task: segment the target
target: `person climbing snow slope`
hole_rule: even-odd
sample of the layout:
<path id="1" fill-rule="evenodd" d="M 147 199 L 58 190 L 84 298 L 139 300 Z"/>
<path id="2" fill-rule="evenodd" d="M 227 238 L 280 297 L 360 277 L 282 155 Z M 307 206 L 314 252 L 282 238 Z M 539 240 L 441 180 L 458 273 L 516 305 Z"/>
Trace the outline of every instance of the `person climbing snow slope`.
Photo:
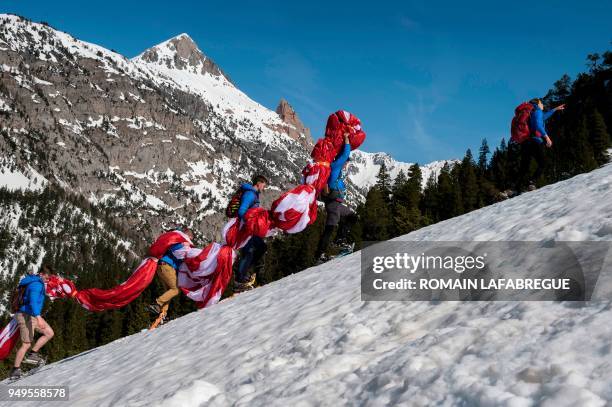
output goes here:
<path id="1" fill-rule="evenodd" d="M 241 259 L 235 277 L 234 292 L 239 292 L 248 290 L 253 288 L 255 283 L 257 273 L 250 273 L 251 267 L 259 262 L 267 250 L 266 242 L 260 237 L 256 236 L 252 236 L 246 245 L 241 249 Z M 243 183 L 238 192 L 230 202 L 230 206 L 239 196 L 239 205 L 233 214 L 228 206 L 228 215 L 236 216 L 242 221 L 246 213 L 249 209 L 259 207 L 260 203 L 259 199 L 260 193 L 264 191 L 268 183 L 267 177 L 260 175 L 256 175 L 250 183 Z"/>
<path id="2" fill-rule="evenodd" d="M 12 302 L 13 311 L 15 312 L 15 319 L 18 323 L 21 345 L 17 350 L 14 361 L 14 365 L 9 374 L 10 378 L 14 380 L 18 379 L 22 376 L 21 365 L 22 363 L 39 366 L 45 364 L 45 359 L 40 356 L 38 352 L 47 342 L 53 338 L 54 332 L 47 322 L 42 318 L 41 314 L 45 300 L 45 282 L 47 278 L 47 269 L 44 265 L 42 269 L 38 274 L 31 273 L 27 275 L 20 281 Z M 33 344 L 36 331 L 43 335 Z M 32 347 L 30 352 L 27 351 Z"/>
<path id="3" fill-rule="evenodd" d="M 564 110 L 565 105 L 561 105 L 551 110 L 545 112 L 543 103 L 541 99 L 535 98 L 529 102 L 533 107 L 529 119 L 529 128 L 530 134 L 528 138 L 520 144 L 520 149 L 521 161 L 519 173 L 519 181 L 517 191 L 530 190 L 536 189 L 536 183 L 544 171 L 545 161 L 545 155 L 544 148 L 551 148 L 553 144 L 551 139 L 546 129 L 545 122 L 557 111 Z M 536 161 L 536 168 L 534 173 L 530 174 L 531 163 L 532 159 Z"/>
<path id="4" fill-rule="evenodd" d="M 180 293 L 177 283 L 177 274 L 178 270 L 190 248 L 189 243 L 176 243 L 170 247 L 163 257 L 159 261 L 156 273 L 166 291 L 162 295 L 157 298 L 155 303 L 148 306 L 148 309 L 155 314 L 167 314 L 170 301 Z M 180 228 L 179 231 L 183 233 L 191 240 L 193 239 L 193 233 L 187 228 Z"/>
<path id="5" fill-rule="evenodd" d="M 315 256 L 319 263 L 325 262 L 328 258 L 327 251 L 329 247 L 334 231 L 342 218 L 351 218 L 356 217 L 354 213 L 345 203 L 346 187 L 344 181 L 344 169 L 350 158 L 351 147 L 348 134 L 344 134 L 344 146 L 340 153 L 330 165 L 331 170 L 327 186 L 327 190 L 323 191 L 322 197 L 325 207 L 327 216 L 324 230 L 319 242 L 318 248 Z M 352 222 L 345 222 L 345 228 L 337 234 L 339 239 L 346 239 L 348 232 L 348 225 Z"/>

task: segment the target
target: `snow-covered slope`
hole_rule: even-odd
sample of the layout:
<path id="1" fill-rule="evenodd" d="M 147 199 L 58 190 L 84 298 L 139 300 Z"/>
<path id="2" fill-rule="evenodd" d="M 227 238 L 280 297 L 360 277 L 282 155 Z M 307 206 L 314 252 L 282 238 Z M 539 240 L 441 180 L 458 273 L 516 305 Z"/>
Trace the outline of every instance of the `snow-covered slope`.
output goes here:
<path id="1" fill-rule="evenodd" d="M 612 326 L 612 301 L 603 301 L 584 304 L 541 302 L 440 302 L 361 302 L 360 297 L 360 259 L 358 253 L 297 274 L 171 322 L 156 331 L 138 334 L 45 367 L 42 371 L 18 383 L 22 385 L 69 385 L 72 406 L 201 406 L 268 406 L 411 405 L 602 406 L 612 401 Z M 612 240 L 612 164 L 601 169 L 403 236 L 403 240 Z M 605 275 L 601 275 L 598 289 L 612 294 L 609 266 Z"/>
<path id="2" fill-rule="evenodd" d="M 47 184 L 47 180 L 29 165 L 28 165 L 23 169 L 18 168 L 14 161 L 9 158 L 0 156 L 0 188 L 5 188 L 9 190 L 22 190 L 39 191 Z"/>
<path id="3" fill-rule="evenodd" d="M 383 162 L 385 164 L 389 172 L 392 180 L 400 173 L 398 172 L 403 171 L 405 175 L 408 175 L 409 169 L 413 164 L 395 160 L 388 153 L 371 153 L 358 150 L 352 153 L 350 162 L 347 170 L 349 180 L 363 191 L 366 191 L 376 183 L 376 178 Z M 423 187 L 431 175 L 437 176 L 444 165 L 447 164 L 451 165 L 457 162 L 457 160 L 439 160 L 420 166 L 422 174 L 422 182 Z"/>

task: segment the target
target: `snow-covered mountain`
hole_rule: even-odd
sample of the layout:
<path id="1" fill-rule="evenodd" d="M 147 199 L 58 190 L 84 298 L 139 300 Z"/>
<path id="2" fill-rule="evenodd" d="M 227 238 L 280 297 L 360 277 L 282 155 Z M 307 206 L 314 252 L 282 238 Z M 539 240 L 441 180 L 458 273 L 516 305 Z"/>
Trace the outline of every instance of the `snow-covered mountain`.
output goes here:
<path id="1" fill-rule="evenodd" d="M 376 178 L 383 163 L 385 164 L 391 179 L 395 179 L 401 170 L 407 177 L 410 167 L 415 163 L 409 163 L 398 161 L 386 153 L 371 153 L 358 150 L 351 153 L 351 160 L 348 165 L 347 171 L 349 180 L 355 185 L 364 193 L 376 183 Z M 420 166 L 422 174 L 422 183 L 423 187 L 431 175 L 437 176 L 445 164 L 453 165 L 458 160 L 439 160 Z"/>
<path id="2" fill-rule="evenodd" d="M 359 252 L 275 282 L 209 308 L 175 320 L 154 331 L 134 335 L 43 368 L 39 373 L 19 381 L 20 385 L 69 385 L 72 406 L 201 406 L 367 405 L 372 406 L 405 405 L 603 406 L 612 402 L 612 334 L 609 321 L 612 317 L 612 302 L 608 300 L 583 303 L 559 302 L 361 302 Z M 398 239 L 414 241 L 481 241 L 500 240 L 531 241 L 611 241 L 612 233 L 612 164 L 600 169 L 405 235 Z M 612 296 L 612 277 L 609 260 L 596 288 L 601 299 Z"/>
<path id="3" fill-rule="evenodd" d="M 265 205 L 281 192 L 296 183 L 312 147 L 311 133 L 285 99 L 281 99 L 276 111 L 268 109 L 250 98 L 237 87 L 214 61 L 204 54 L 187 34 L 182 34 L 159 44 L 130 59 L 99 46 L 79 40 L 65 33 L 14 15 L 0 14 L 0 158 L 22 173 L 31 173 L 71 192 L 83 195 L 92 203 L 112 210 L 131 227 L 149 237 L 166 227 L 185 222 L 212 238 L 224 218 L 219 214 L 239 182 L 249 179 L 255 172 L 262 172 L 272 180 L 272 187 L 264 197 Z M 387 162 L 392 174 L 410 165 L 396 162 L 386 155 L 356 152 L 351 166 L 349 190 L 357 203 L 373 183 L 381 161 Z M 433 163 L 423 167 L 425 178 L 443 164 Z"/>
<path id="4" fill-rule="evenodd" d="M 258 127 L 254 133 L 250 127 L 244 127 L 239 134 L 249 140 L 266 144 L 279 143 L 279 131 L 283 136 L 290 135 L 307 148 L 312 146 L 312 140 L 308 128 L 302 133 L 297 133 L 280 117 L 278 113 L 270 110 L 251 99 L 236 87 L 216 63 L 202 53 L 194 42 L 187 34 L 183 33 L 147 50 L 132 60 L 136 65 L 155 73 L 157 78 L 171 86 L 179 88 L 188 93 L 198 94 L 223 116 L 231 116 L 238 125 L 245 123 L 254 123 Z M 282 99 L 281 104 L 287 102 Z"/>
<path id="5" fill-rule="evenodd" d="M 240 181 L 248 179 L 256 172 L 262 172 L 271 179 L 272 193 L 266 194 L 267 201 L 297 181 L 312 144 L 309 132 L 286 101 L 282 100 L 276 113 L 255 102 L 237 88 L 211 59 L 204 55 L 187 35 L 183 34 L 147 50 L 132 60 L 99 46 L 81 41 L 43 24 L 34 23 L 17 16 L 2 14 L 0 19 L 0 149 L 3 159 L 12 162 L 19 171 L 34 170 L 46 179 L 73 193 L 81 194 L 95 204 L 111 209 L 132 227 L 149 235 L 176 223 L 188 223 L 210 235 L 216 232 L 222 217 L 218 214 Z"/>

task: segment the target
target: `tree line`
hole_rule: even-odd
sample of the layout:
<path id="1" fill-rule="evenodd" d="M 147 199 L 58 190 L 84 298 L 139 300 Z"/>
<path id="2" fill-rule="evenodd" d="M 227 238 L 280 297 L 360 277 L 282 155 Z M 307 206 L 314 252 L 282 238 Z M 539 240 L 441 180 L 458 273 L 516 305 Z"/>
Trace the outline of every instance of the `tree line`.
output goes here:
<path id="1" fill-rule="evenodd" d="M 468 148 L 462 160 L 444 165 L 440 172 L 425 179 L 418 164 L 413 164 L 405 174 L 402 170 L 393 180 L 384 162 L 380 167 L 376 184 L 367 192 L 365 201 L 357 207 L 358 220 L 351 227 L 350 240 L 356 243 L 356 250 L 365 242 L 385 240 L 405 234 L 426 226 L 496 203 L 502 198 L 501 192 L 515 187 L 519 177 L 520 147 L 503 139 L 492 152 L 486 137 L 482 142 L 476 157 Z M 554 141 L 553 147 L 546 150 L 545 170 L 536 185 L 541 186 L 560 181 L 594 169 L 609 161 L 610 136 L 608 129 L 612 129 L 612 52 L 607 51 L 602 54 L 592 54 L 587 57 L 588 71 L 578 75 L 574 81 L 567 74 L 557 81 L 543 99 L 547 109 L 566 103 L 566 110 L 547 121 L 547 128 Z M 272 240 L 260 276 L 264 283 L 307 268 L 315 263 L 314 255 L 324 222 L 325 212 L 320 211 L 317 222 L 303 233 Z M 508 130 L 514 112 L 508 111 Z"/>
<path id="2" fill-rule="evenodd" d="M 392 181 L 384 162 L 380 168 L 376 185 L 368 191 L 364 204 L 357 209 L 360 216 L 353 238 L 356 242 L 384 240 L 408 233 L 421 227 L 445 220 L 497 202 L 502 198 L 501 192 L 515 187 L 520 174 L 520 147 L 503 139 L 492 152 L 487 141 L 483 139 L 476 158 L 468 148 L 462 160 L 454 164 L 446 164 L 437 175 L 424 179 L 418 164 L 413 165 L 406 175 L 402 172 Z M 554 115 L 547 122 L 547 128 L 554 142 L 552 148 L 546 150 L 546 165 L 542 177 L 536 181 L 538 186 L 554 183 L 594 169 L 608 162 L 608 150 L 610 146 L 610 136 L 608 131 L 612 126 L 612 52 L 588 55 L 588 72 L 579 74 L 573 82 L 567 74 L 558 80 L 543 99 L 547 109 L 566 103 L 566 111 Z M 508 128 L 513 113 L 508 113 Z"/>

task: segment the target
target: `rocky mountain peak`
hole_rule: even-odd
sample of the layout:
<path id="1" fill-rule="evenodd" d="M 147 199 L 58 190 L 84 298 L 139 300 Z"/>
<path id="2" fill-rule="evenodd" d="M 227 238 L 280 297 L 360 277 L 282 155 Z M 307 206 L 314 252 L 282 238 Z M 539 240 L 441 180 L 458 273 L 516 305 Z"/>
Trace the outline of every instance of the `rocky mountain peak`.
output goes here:
<path id="1" fill-rule="evenodd" d="M 294 121 L 297 117 L 296 113 L 292 107 L 286 99 L 282 98 L 279 103 L 276 109 L 277 115 L 278 113 L 282 120 L 288 123 Z"/>
<path id="2" fill-rule="evenodd" d="M 279 103 L 276 109 L 276 113 L 278 114 L 282 121 L 294 127 L 297 131 L 296 136 L 299 135 L 305 138 L 306 145 L 312 145 L 312 139 L 310 131 L 302 122 L 297 114 L 288 101 L 282 98 Z"/>
<path id="3" fill-rule="evenodd" d="M 201 75 L 210 74 L 214 76 L 223 76 L 229 80 L 227 76 L 213 60 L 206 56 L 188 34 L 183 33 L 148 49 L 134 59 L 146 62 L 156 64 L 163 66 L 168 69 L 182 70 Z"/>

